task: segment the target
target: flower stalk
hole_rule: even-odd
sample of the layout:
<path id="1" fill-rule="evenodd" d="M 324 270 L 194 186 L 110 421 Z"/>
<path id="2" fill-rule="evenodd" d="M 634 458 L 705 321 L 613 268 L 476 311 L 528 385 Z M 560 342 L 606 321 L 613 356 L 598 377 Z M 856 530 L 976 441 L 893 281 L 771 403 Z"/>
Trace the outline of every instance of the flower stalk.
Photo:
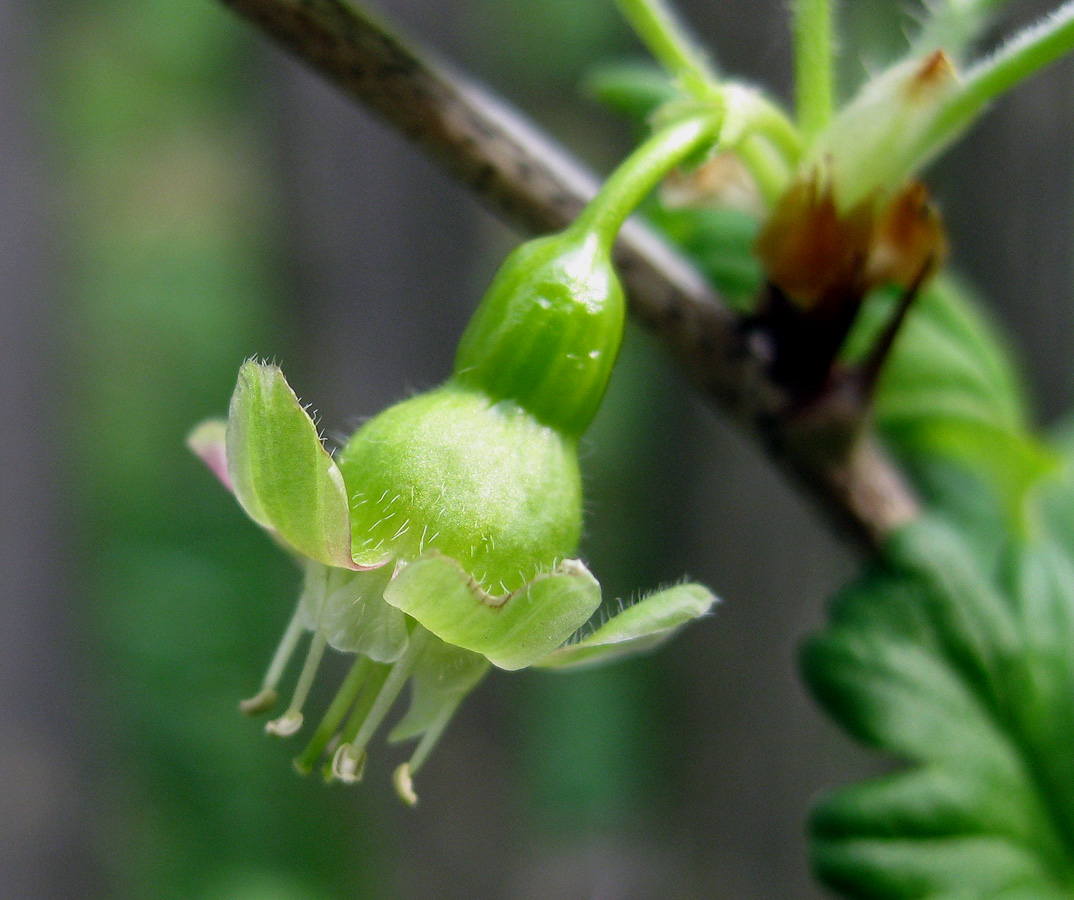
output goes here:
<path id="1" fill-rule="evenodd" d="M 692 94 L 701 95 L 718 80 L 702 49 L 688 35 L 675 14 L 663 0 L 616 0 L 618 7 L 637 34 L 663 66 L 679 80 L 684 90 Z"/>

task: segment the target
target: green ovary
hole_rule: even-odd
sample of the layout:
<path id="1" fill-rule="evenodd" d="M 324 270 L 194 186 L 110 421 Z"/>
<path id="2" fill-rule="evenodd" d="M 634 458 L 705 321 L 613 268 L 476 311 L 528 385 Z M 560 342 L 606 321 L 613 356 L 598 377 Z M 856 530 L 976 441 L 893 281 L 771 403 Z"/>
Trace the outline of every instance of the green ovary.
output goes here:
<path id="1" fill-rule="evenodd" d="M 575 441 L 542 424 L 512 401 L 495 402 L 482 392 L 449 384 L 395 405 L 368 422 L 351 439 L 337 460 L 350 496 L 354 558 L 366 564 L 382 561 L 387 554 L 408 562 L 431 549 L 457 560 L 486 590 L 497 593 L 512 591 L 576 551 L 582 523 L 581 489 Z"/>

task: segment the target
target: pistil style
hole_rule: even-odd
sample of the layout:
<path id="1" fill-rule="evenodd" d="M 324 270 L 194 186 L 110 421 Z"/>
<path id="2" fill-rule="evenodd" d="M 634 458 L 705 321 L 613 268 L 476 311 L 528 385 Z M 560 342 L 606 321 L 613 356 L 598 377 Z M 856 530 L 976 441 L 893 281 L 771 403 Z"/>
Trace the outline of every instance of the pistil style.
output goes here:
<path id="1" fill-rule="evenodd" d="M 309 774 L 337 731 L 347 713 L 358 697 L 369 676 L 374 665 L 368 657 L 359 655 L 351 667 L 344 681 L 307 746 L 294 761 L 295 768 L 302 774 Z"/>
<path id="2" fill-rule="evenodd" d="M 332 773 L 343 782 L 358 781 L 366 746 L 377 730 L 412 673 L 431 635 L 422 626 L 416 625 L 410 635 L 410 639 L 406 652 L 390 669 L 365 716 L 360 720 L 353 716 L 348 725 L 348 732 L 352 723 L 359 725 L 353 737 L 344 736 L 344 741 L 337 749 L 332 761 Z"/>

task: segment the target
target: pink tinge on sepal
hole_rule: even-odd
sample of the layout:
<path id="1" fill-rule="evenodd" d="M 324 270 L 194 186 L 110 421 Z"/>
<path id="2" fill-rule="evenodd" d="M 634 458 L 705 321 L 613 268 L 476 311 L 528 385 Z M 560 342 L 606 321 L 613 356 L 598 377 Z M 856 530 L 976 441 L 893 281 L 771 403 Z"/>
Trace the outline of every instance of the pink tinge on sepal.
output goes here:
<path id="1" fill-rule="evenodd" d="M 222 420 L 207 420 L 196 427 L 187 440 L 187 445 L 209 468 L 229 491 L 233 490 L 227 467 L 225 439 L 226 431 L 226 422 Z"/>
<path id="2" fill-rule="evenodd" d="M 235 493 L 228 471 L 226 455 L 226 420 L 206 420 L 197 426 L 187 438 L 187 445 L 206 465 L 216 476 L 229 492 Z M 387 553 L 383 559 L 365 565 L 350 558 L 349 549 L 346 556 L 334 560 L 331 564 L 337 567 L 358 571 L 366 571 L 378 568 L 392 561 L 392 556 Z M 262 526 L 284 548 L 298 554 L 275 529 L 267 524 Z M 349 548 L 349 533 L 347 543 Z"/>

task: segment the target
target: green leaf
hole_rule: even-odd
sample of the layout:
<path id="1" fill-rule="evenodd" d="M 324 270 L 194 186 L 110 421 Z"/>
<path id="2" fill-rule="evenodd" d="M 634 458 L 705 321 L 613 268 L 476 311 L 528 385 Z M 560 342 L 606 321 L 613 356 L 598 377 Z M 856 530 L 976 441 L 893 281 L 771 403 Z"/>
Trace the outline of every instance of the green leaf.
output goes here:
<path id="1" fill-rule="evenodd" d="M 880 379 L 875 400 L 875 420 L 881 432 L 900 455 L 912 461 L 925 458 L 954 460 L 982 476 L 1003 502 L 1016 523 L 1023 514 L 1027 493 L 1044 477 L 1056 471 L 1057 457 L 1031 433 L 1021 382 L 1008 351 L 992 327 L 976 309 L 968 291 L 949 278 L 940 278 L 918 298 L 906 321 Z M 896 295 L 887 291 L 869 299 L 848 342 L 844 356 L 851 361 L 862 357 L 892 313 Z"/>
<path id="2" fill-rule="evenodd" d="M 559 648 L 537 664 L 541 667 L 563 669 L 599 664 L 654 648 L 668 639 L 685 624 L 710 612 L 717 599 L 710 591 L 698 584 L 682 584 L 649 595 L 611 618 L 588 636 Z"/>
<path id="3" fill-rule="evenodd" d="M 760 227 L 758 221 L 748 213 L 733 208 L 703 207 L 670 208 L 654 201 L 646 207 L 647 218 L 667 235 L 670 240 L 681 248 L 736 310 L 744 313 L 750 311 L 764 281 L 761 264 L 752 250 Z"/>
<path id="4" fill-rule="evenodd" d="M 667 74 L 655 64 L 634 62 L 613 64 L 600 67 L 587 77 L 584 85 L 586 92 L 608 107 L 628 117 L 639 124 L 643 124 L 651 114 L 670 100 L 683 96 Z"/>
<path id="5" fill-rule="evenodd" d="M 1007 546 L 1007 564 L 992 578 L 955 531 L 928 519 L 906 527 L 888 544 L 884 562 L 836 599 L 828 628 L 808 644 L 804 656 L 805 675 L 815 694 L 839 722 L 862 741 L 907 760 L 908 769 L 839 790 L 819 804 L 812 819 L 813 861 L 822 880 L 848 897 L 876 900 L 1070 898 L 1074 891 L 1074 565 L 1046 532 L 1032 542 Z"/>
<path id="6" fill-rule="evenodd" d="M 1065 549 L 1068 555 L 1074 556 L 1074 417 L 1069 416 L 1051 431 L 1049 445 L 1060 457 L 1062 466 L 1048 483 L 1047 490 L 1041 493 L 1040 508 L 1049 529 L 1056 539 Z"/>
<path id="7" fill-rule="evenodd" d="M 549 573 L 538 576 L 513 593 L 498 597 L 487 594 L 453 559 L 437 554 L 429 554 L 409 564 L 399 573 L 384 592 L 385 600 L 417 620 L 428 630 L 448 643 L 482 654 L 500 668 L 512 670 L 531 665 L 554 650 L 590 618 L 600 602 L 600 586 L 580 561 L 568 560 Z"/>
<path id="8" fill-rule="evenodd" d="M 1009 509 L 1003 507 L 997 492 L 983 476 L 950 458 L 919 455 L 911 460 L 903 455 L 904 470 L 912 482 L 924 507 L 954 527 L 985 571 L 994 571 L 1003 559 L 1010 538 L 1011 524 Z"/>
<path id="9" fill-rule="evenodd" d="M 234 493 L 247 514 L 262 527 L 275 533 L 282 541 L 303 556 L 329 566 L 358 569 L 351 556 L 350 514 L 346 488 L 340 471 L 323 446 L 315 426 L 277 366 L 249 361 L 243 364 L 230 405 L 226 437 L 227 467 Z"/>
<path id="10" fill-rule="evenodd" d="M 949 276 L 940 276 L 919 295 L 907 318 L 881 380 L 877 415 L 886 416 L 886 406 L 898 407 L 931 385 L 935 395 L 957 395 L 983 419 L 1010 428 L 1023 427 L 1027 416 L 1023 387 L 1009 350 L 993 325 L 985 318 L 970 290 Z M 889 290 L 872 295 L 861 311 L 843 355 L 853 361 L 864 356 L 892 315 L 899 293 Z"/>

